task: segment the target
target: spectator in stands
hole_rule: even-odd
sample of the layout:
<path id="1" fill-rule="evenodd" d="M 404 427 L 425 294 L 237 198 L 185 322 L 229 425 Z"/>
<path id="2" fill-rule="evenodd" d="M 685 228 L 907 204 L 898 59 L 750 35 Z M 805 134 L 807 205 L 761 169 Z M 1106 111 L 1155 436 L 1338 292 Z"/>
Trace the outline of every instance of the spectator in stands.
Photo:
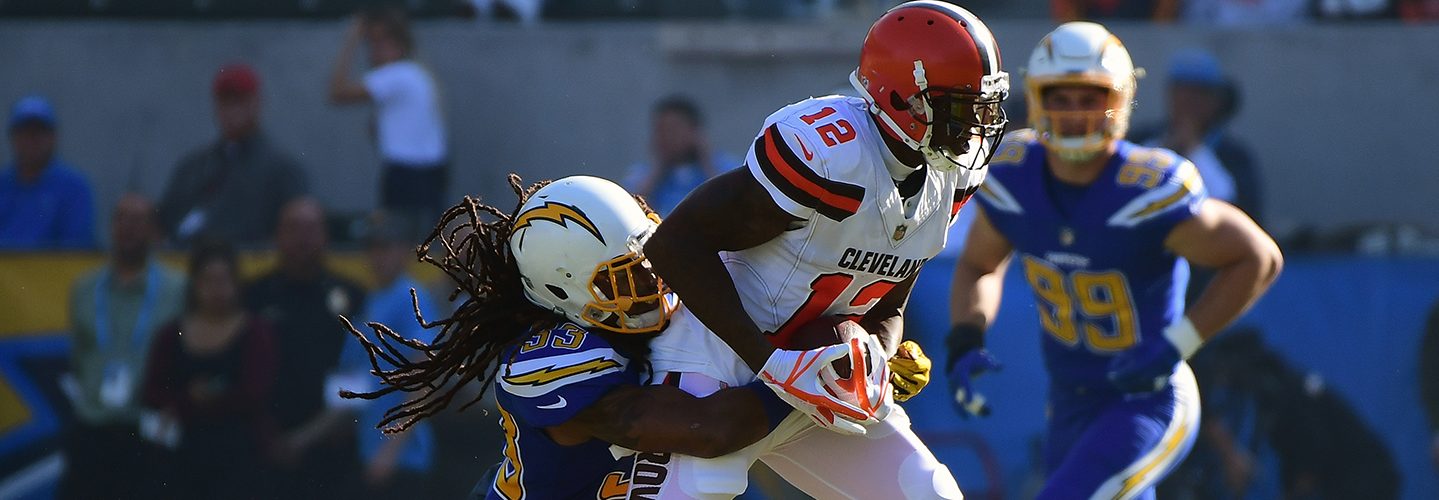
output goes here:
<path id="1" fill-rule="evenodd" d="M 1343 397 L 1333 391 L 1318 374 L 1305 372 L 1289 365 L 1282 356 L 1265 345 L 1258 330 L 1230 332 L 1210 343 L 1192 362 L 1201 389 L 1204 419 L 1194 453 L 1177 476 L 1200 476 L 1194 498 L 1255 497 L 1352 499 L 1398 499 L 1400 478 L 1394 459 L 1383 441 Z"/>
<path id="2" fill-rule="evenodd" d="M 426 421 L 397 435 L 383 436 L 376 426 L 387 410 L 402 403 L 408 395 L 396 392 L 375 400 L 344 400 L 355 404 L 358 412 L 357 428 L 359 452 L 364 466 L 365 498 L 397 499 L 430 496 L 414 489 L 427 484 L 435 445 L 433 431 Z M 425 332 L 415 317 L 415 303 L 410 295 L 413 289 L 421 314 L 429 321 L 442 316 L 426 290 L 406 273 L 406 263 L 415 261 L 415 247 L 397 225 L 383 213 L 377 213 L 368 218 L 365 237 L 368 262 L 377 287 L 369 296 L 362 314 L 352 320 L 384 323 L 406 338 L 425 339 Z M 359 342 L 349 340 L 342 349 L 341 369 L 351 390 L 379 390 L 378 380 L 369 373 L 372 367 L 369 356 Z M 421 356 L 418 350 L 405 353 L 409 357 Z M 387 370 L 395 367 L 382 363 Z"/>
<path id="3" fill-rule="evenodd" d="M 1439 21 L 1439 0 L 1400 0 L 1397 6 L 1397 10 L 1400 17 L 1407 22 L 1412 23 L 1431 23 Z"/>
<path id="4" fill-rule="evenodd" d="M 1082 20 L 1091 20 L 1101 22 L 1115 20 L 1149 20 L 1157 22 L 1171 22 L 1176 19 L 1182 0 L 1051 0 L 1051 10 L 1054 20 L 1059 23 Z"/>
<path id="5" fill-rule="evenodd" d="M 1182 18 L 1185 23 L 1198 25 L 1227 27 L 1292 24 L 1306 22 L 1310 12 L 1311 0 L 1184 0 Z"/>
<path id="6" fill-rule="evenodd" d="M 71 328 L 71 373 L 62 384 L 69 391 L 76 420 L 65 436 L 67 465 L 59 496 L 63 498 L 139 497 L 136 478 L 144 476 L 142 441 L 135 435 L 141 411 L 137 395 L 155 329 L 179 315 L 184 299 L 184 277 L 151 258 L 151 248 L 158 235 L 154 204 L 139 194 L 125 194 L 119 199 L 112 213 L 109 264 L 77 279 L 68 297 Z"/>
<path id="7" fill-rule="evenodd" d="M 1199 48 L 1177 52 L 1170 62 L 1167 106 L 1168 116 L 1162 126 L 1136 132 L 1133 140 L 1148 145 L 1166 147 L 1184 156 L 1195 164 L 1210 196 L 1235 204 L 1257 221 L 1263 222 L 1263 188 L 1254 159 L 1248 147 L 1227 131 L 1226 125 L 1239 109 L 1239 97 L 1237 84 L 1222 74 L 1217 57 Z"/>
<path id="8" fill-rule="evenodd" d="M 1433 435 L 1431 442 L 1431 457 L 1434 467 L 1439 471 L 1439 301 L 1436 301 L 1429 313 L 1421 345 L 1419 365 L 1419 383 L 1421 391 L 1421 400 L 1427 416 L 1430 430 Z"/>
<path id="9" fill-rule="evenodd" d="M 740 161 L 725 153 L 712 150 L 705 134 L 703 118 L 698 106 L 688 98 L 676 95 L 665 98 L 656 103 L 653 109 L 649 162 L 641 162 L 630 167 L 624 183 L 631 192 L 644 196 L 651 207 L 662 216 L 668 215 L 689 192 L 708 179 L 725 171 L 739 166 Z"/>
<path id="10" fill-rule="evenodd" d="M 401 9 L 365 10 L 351 22 L 330 78 L 329 89 L 330 102 L 337 104 L 371 103 L 374 111 L 373 130 L 382 162 L 380 186 L 380 206 L 406 227 L 406 233 L 417 240 L 428 231 L 446 206 L 449 169 L 447 137 L 439 102 L 439 92 L 434 78 L 425 67 L 413 59 L 414 45 L 408 22 Z M 371 68 L 358 80 L 353 77 L 351 68 L 356 48 L 362 38 L 365 42 Z"/>
<path id="11" fill-rule="evenodd" d="M 247 311 L 241 303 L 239 269 L 235 252 L 225 243 L 198 243 L 190 257 L 188 290 L 184 315 L 159 330 L 148 361 L 144 389 L 144 404 L 157 412 L 153 425 L 142 425 L 142 434 L 170 449 L 155 472 L 160 479 L 152 498 L 259 498 L 271 495 L 268 450 L 273 432 L 271 396 L 277 380 L 274 332 L 267 321 Z"/>
<path id="12" fill-rule="evenodd" d="M 212 87 L 214 111 L 220 137 L 213 143 L 185 155 L 172 171 L 160 203 L 160 212 L 164 230 L 175 242 L 184 243 L 202 236 L 224 239 L 241 245 L 263 243 L 272 233 L 281 207 L 287 202 L 308 192 L 308 180 L 306 174 L 291 157 L 278 150 L 262 133 L 259 118 L 261 106 L 260 79 L 252 68 L 243 64 L 231 64 L 221 68 L 215 76 Z"/>
<path id="13" fill-rule="evenodd" d="M 41 96 L 34 95 L 21 98 L 12 106 L 8 124 L 8 131 L 14 159 L 0 171 L 0 249 L 49 249 L 53 248 L 86 249 L 95 247 L 93 193 L 89 182 L 83 173 L 58 159 L 56 153 L 56 114 L 50 102 Z"/>
<path id="14" fill-rule="evenodd" d="M 325 266 L 327 238 L 322 205 L 310 198 L 302 197 L 287 203 L 281 212 L 274 241 L 279 260 L 276 269 L 250 284 L 245 291 L 245 304 L 276 326 L 279 382 L 275 390 L 274 405 L 279 433 L 276 449 L 281 468 L 278 493 L 287 498 L 344 497 L 356 483 L 359 466 L 354 445 L 353 424 L 344 410 L 329 405 L 338 387 L 327 387 L 327 379 L 337 372 L 340 351 L 349 338 L 336 319 L 340 315 L 354 315 L 363 303 L 363 295 L 359 286 L 330 272 Z"/>

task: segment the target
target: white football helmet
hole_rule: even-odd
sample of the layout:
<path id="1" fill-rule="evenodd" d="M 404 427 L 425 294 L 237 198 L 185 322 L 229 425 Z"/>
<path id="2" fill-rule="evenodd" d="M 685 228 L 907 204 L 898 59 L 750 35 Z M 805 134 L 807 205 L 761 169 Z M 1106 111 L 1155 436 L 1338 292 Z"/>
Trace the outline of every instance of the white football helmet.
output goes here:
<path id="1" fill-rule="evenodd" d="M 642 253 L 643 245 L 657 227 L 659 218 L 645 212 L 631 194 L 611 181 L 591 176 L 572 176 L 557 180 L 534 193 L 520 209 L 515 219 L 509 245 L 521 273 L 526 296 L 532 303 L 560 314 L 582 325 L 594 326 L 618 333 L 650 333 L 662 330 L 677 304 L 669 296 L 668 289 L 651 270 Z"/>
<path id="2" fill-rule="evenodd" d="M 1028 102 L 1030 122 L 1042 144 L 1062 158 L 1071 161 L 1084 161 L 1107 149 L 1111 143 L 1123 139 L 1128 129 L 1137 80 L 1144 72 L 1135 68 L 1129 54 L 1119 39 L 1101 25 L 1090 22 L 1069 22 L 1058 27 L 1041 40 L 1029 59 L 1026 76 L 1026 95 Z M 1087 85 L 1109 89 L 1109 104 L 1104 111 L 1048 111 L 1043 106 L 1043 93 L 1046 88 L 1061 85 Z M 1084 119 L 1089 124 L 1083 135 L 1059 135 L 1055 124 L 1062 119 L 1073 120 Z"/>

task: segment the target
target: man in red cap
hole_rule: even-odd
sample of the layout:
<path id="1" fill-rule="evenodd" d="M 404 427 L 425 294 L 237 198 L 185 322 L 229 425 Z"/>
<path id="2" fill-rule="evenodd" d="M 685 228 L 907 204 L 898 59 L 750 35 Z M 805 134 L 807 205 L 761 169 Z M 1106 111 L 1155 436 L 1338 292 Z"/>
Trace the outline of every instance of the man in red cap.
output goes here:
<path id="1" fill-rule="evenodd" d="M 290 156 L 279 151 L 260 131 L 259 117 L 261 105 L 260 80 L 253 68 L 244 64 L 231 64 L 221 68 L 214 78 L 213 87 L 215 115 L 220 134 L 218 141 L 187 154 L 180 160 L 167 183 L 160 205 L 162 228 L 176 243 L 187 244 L 199 236 L 218 237 L 239 244 L 262 243 L 271 236 L 281 207 L 287 202 L 309 192 L 307 175 Z"/>

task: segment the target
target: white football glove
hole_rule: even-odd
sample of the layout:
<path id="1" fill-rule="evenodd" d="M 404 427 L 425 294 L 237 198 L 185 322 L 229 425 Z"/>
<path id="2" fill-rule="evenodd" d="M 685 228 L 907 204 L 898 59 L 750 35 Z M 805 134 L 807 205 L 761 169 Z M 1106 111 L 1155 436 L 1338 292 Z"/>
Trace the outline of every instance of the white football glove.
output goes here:
<path id="1" fill-rule="evenodd" d="M 879 422 L 892 410 L 888 368 L 883 359 L 883 351 L 877 339 L 871 335 L 865 334 L 852 338 L 845 343 L 808 350 L 776 350 L 765 363 L 759 377 L 785 401 L 807 415 L 821 427 L 844 434 L 864 435 L 866 426 Z M 841 379 L 830 363 L 848 357 L 852 374 L 848 379 Z"/>

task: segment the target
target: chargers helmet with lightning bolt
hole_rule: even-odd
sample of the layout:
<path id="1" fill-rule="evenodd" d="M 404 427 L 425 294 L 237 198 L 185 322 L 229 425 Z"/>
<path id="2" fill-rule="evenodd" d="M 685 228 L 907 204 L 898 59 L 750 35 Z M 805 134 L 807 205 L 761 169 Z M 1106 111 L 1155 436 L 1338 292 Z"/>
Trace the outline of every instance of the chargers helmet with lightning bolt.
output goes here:
<path id="1" fill-rule="evenodd" d="M 658 217 L 646 213 L 630 193 L 611 181 L 589 176 L 572 176 L 557 180 L 535 192 L 520 209 L 516 217 L 509 243 L 521 275 L 526 296 L 532 303 L 565 316 L 581 325 L 598 327 L 615 333 L 651 333 L 662 330 L 676 306 L 667 287 L 652 271 L 642 252 L 643 245 L 658 225 Z"/>

